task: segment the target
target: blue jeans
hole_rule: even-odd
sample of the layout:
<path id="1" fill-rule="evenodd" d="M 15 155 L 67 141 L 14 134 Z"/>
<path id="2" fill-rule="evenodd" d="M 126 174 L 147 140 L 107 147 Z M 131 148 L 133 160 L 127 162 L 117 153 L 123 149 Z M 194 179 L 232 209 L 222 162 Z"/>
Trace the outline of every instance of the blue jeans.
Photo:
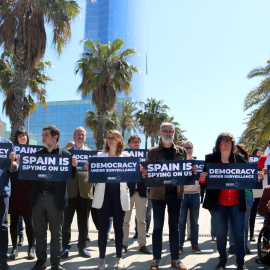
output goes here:
<path id="1" fill-rule="evenodd" d="M 250 212 L 252 207 L 253 201 L 253 195 L 251 194 L 252 195 L 245 196 L 248 207 L 248 209 L 245 213 L 244 226 L 244 231 L 245 235 L 244 240 L 245 246 L 247 245 L 248 241 L 248 234 L 249 222 Z M 234 239 L 231 228 L 231 226 L 229 223 L 229 243 L 230 245 L 234 245 Z"/>
<path id="2" fill-rule="evenodd" d="M 179 222 L 179 223 L 180 245 L 183 246 L 185 237 L 185 233 L 187 217 L 188 209 L 190 209 L 190 226 L 191 242 L 192 246 L 197 246 L 198 244 L 198 240 L 199 226 L 198 222 L 200 206 L 200 195 L 201 194 L 197 193 L 195 194 L 184 194 L 184 197 L 181 203 L 180 217 Z"/>
<path id="3" fill-rule="evenodd" d="M 179 217 L 181 202 L 182 201 L 177 198 L 177 194 L 172 194 L 170 193 L 165 195 L 165 200 L 156 200 L 152 199 L 153 213 L 154 226 L 152 238 L 153 254 L 154 260 L 161 260 L 162 242 L 162 236 L 164 223 L 165 209 L 167 204 L 168 210 L 169 237 L 170 246 L 171 260 L 175 260 L 179 259 L 179 233 L 178 229 Z"/>
<path id="4" fill-rule="evenodd" d="M 0 233 L 0 240 L 1 238 L 0 245 L 0 263 L 6 263 L 7 261 L 8 241 L 8 217 L 9 201 L 9 197 L 0 197 L 0 220 L 1 224 Z"/>
<path id="5" fill-rule="evenodd" d="M 216 230 L 212 215 L 211 216 L 211 237 L 216 237 Z M 211 210 L 210 213 L 211 215 Z"/>
<path id="6" fill-rule="evenodd" d="M 152 205 L 152 201 L 149 197 L 148 199 L 148 203 L 146 212 L 146 216 L 145 220 L 146 224 L 146 233 L 150 232 L 149 231 L 151 220 L 151 215 Z M 137 223 L 136 214 L 135 216 L 135 234 L 138 234 L 137 229 Z"/>
<path id="7" fill-rule="evenodd" d="M 24 231 L 23 218 L 22 216 L 19 217 L 18 228 L 18 235 L 22 235 L 20 236 L 24 235 Z"/>
<path id="8" fill-rule="evenodd" d="M 239 204 L 231 206 L 223 206 L 219 205 L 217 211 L 210 210 L 212 217 L 217 229 L 216 231 L 217 237 L 217 249 L 219 253 L 221 259 L 227 259 L 226 244 L 227 244 L 228 222 L 230 222 L 235 241 L 235 245 L 236 263 L 240 263 L 244 261 L 245 254 L 244 235 L 244 224 L 245 212 L 239 212 Z"/>

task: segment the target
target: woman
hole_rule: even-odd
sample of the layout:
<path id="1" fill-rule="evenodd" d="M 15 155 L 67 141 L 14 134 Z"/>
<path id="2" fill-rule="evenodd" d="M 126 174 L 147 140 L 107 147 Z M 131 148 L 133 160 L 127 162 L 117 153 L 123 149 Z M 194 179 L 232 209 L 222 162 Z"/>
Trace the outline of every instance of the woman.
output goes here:
<path id="1" fill-rule="evenodd" d="M 18 231 L 17 229 L 20 216 L 22 216 L 25 222 L 26 228 L 26 233 L 28 241 L 28 259 L 33 260 L 35 257 L 33 246 L 33 237 L 32 214 L 32 209 L 30 205 L 30 196 L 31 186 L 29 181 L 23 180 L 18 180 L 18 172 L 11 174 L 11 196 L 9 202 L 10 226 L 10 231 L 12 243 L 13 248 L 9 256 L 9 259 L 15 259 L 18 255 L 18 250 L 17 246 L 18 238 Z M 14 144 L 29 144 L 29 137 L 26 131 L 22 129 L 17 131 L 16 130 Z M 19 156 L 17 161 L 19 164 Z"/>
<path id="2" fill-rule="evenodd" d="M 244 262 L 245 253 L 244 238 L 244 220 L 246 208 L 245 190 L 229 189 L 206 189 L 206 194 L 203 207 L 209 210 L 216 226 L 217 230 L 217 248 L 220 255 L 220 261 L 215 270 L 220 270 L 226 268 L 227 260 L 226 246 L 227 242 L 228 225 L 228 221 L 230 221 L 235 241 L 235 249 L 237 265 L 238 270 L 246 269 Z M 234 152 L 235 141 L 231 133 L 223 132 L 217 137 L 214 153 L 206 156 L 204 171 L 200 176 L 199 182 L 202 184 L 206 184 L 206 163 L 246 163 L 245 158 L 241 155 Z"/>
<path id="3" fill-rule="evenodd" d="M 98 265 L 98 269 L 105 269 L 105 257 L 107 241 L 107 235 L 109 226 L 109 222 L 111 215 L 113 218 L 113 222 L 115 234 L 115 240 L 117 263 L 116 269 L 126 269 L 122 259 L 123 240 L 124 236 L 123 226 L 125 211 L 129 211 L 130 205 L 129 191 L 127 183 L 99 183 L 96 184 L 92 207 L 97 208 L 98 210 L 99 226 L 98 239 L 99 255 L 100 261 Z M 124 140 L 120 133 L 116 130 L 111 130 L 107 132 L 104 152 L 98 153 L 98 157 L 129 157 L 128 153 L 123 153 L 125 145 Z M 88 171 L 88 162 L 85 167 Z"/>

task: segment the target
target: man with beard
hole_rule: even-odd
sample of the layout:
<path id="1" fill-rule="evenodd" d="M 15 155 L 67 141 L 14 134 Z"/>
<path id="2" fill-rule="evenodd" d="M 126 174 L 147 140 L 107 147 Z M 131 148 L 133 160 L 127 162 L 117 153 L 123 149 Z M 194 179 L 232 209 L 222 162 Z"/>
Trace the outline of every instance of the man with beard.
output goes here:
<path id="1" fill-rule="evenodd" d="M 186 270 L 187 268 L 179 259 L 179 235 L 178 226 L 181 202 L 183 195 L 183 186 L 170 186 L 168 187 L 150 187 L 150 199 L 152 199 L 153 213 L 154 226 L 152 238 L 153 254 L 153 261 L 150 267 L 150 270 L 155 270 L 159 269 L 161 257 L 162 245 L 162 236 L 164 221 L 165 209 L 167 204 L 168 209 L 169 231 L 169 236 L 171 259 L 171 267 L 181 270 Z M 163 123 L 160 128 L 161 141 L 159 145 L 149 149 L 146 160 L 149 161 L 176 160 L 187 160 L 187 153 L 185 149 L 173 143 L 175 128 L 172 123 Z M 197 167 L 193 166 L 192 170 L 196 175 L 197 171 Z"/>

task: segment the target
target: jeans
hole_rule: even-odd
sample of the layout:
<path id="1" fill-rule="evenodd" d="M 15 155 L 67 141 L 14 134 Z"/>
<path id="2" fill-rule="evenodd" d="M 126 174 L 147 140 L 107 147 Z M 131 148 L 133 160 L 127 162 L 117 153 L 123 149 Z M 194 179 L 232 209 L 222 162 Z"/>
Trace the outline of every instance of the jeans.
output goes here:
<path id="1" fill-rule="evenodd" d="M 211 216 L 211 237 L 216 237 L 216 230 L 212 215 Z M 210 213 L 211 215 L 211 210 Z"/>
<path id="2" fill-rule="evenodd" d="M 9 197 L 0 197 L 0 220 L 1 224 L 0 233 L 0 263 L 6 263 L 7 261 L 8 241 L 8 217 L 9 201 Z"/>
<path id="3" fill-rule="evenodd" d="M 217 230 L 216 229 L 217 239 L 217 249 L 219 253 L 221 259 L 227 259 L 226 244 L 227 244 L 228 222 L 230 222 L 235 241 L 235 246 L 236 262 L 241 264 L 244 260 L 245 255 L 244 234 L 244 224 L 245 212 L 239 212 L 239 204 L 231 206 L 225 206 L 219 205 L 217 211 L 211 210 L 211 215 L 216 226 Z"/>
<path id="4" fill-rule="evenodd" d="M 19 216 L 18 227 L 17 226 L 18 234 L 19 235 L 24 235 L 24 231 L 23 218 L 22 216 Z"/>
<path id="5" fill-rule="evenodd" d="M 253 201 L 253 195 L 251 194 L 252 195 L 245 196 L 248 207 L 248 209 L 245 213 L 244 226 L 244 231 L 245 235 L 244 240 L 245 246 L 247 245 L 248 241 L 248 236 L 249 220 L 250 212 L 252 207 Z M 234 245 L 234 237 L 232 233 L 231 226 L 229 223 L 229 243 L 230 245 Z"/>
<path id="6" fill-rule="evenodd" d="M 192 246 L 198 246 L 198 240 L 199 226 L 198 222 L 200 206 L 200 195 L 201 194 L 197 193 L 195 194 L 184 194 L 184 197 L 181 203 L 180 217 L 179 222 L 179 223 L 180 245 L 183 246 L 185 237 L 185 231 L 187 218 L 188 208 L 190 211 L 190 223 L 191 235 L 190 233 L 191 238 L 191 242 Z"/>
<path id="7" fill-rule="evenodd" d="M 162 242 L 162 236 L 164 223 L 165 209 L 167 204 L 168 210 L 169 237 L 170 246 L 171 260 L 179 260 L 179 233 L 178 228 L 181 200 L 178 199 L 176 193 L 169 193 L 165 195 L 165 200 L 156 200 L 152 199 L 153 213 L 154 226 L 152 238 L 153 254 L 154 260 L 161 260 Z"/>
<path id="8" fill-rule="evenodd" d="M 146 212 L 146 216 L 145 220 L 146 224 L 146 233 L 150 232 L 149 231 L 151 220 L 152 203 L 152 201 L 149 197 L 148 199 L 148 203 Z M 137 219 L 135 215 L 135 234 L 138 234 L 137 229 Z"/>

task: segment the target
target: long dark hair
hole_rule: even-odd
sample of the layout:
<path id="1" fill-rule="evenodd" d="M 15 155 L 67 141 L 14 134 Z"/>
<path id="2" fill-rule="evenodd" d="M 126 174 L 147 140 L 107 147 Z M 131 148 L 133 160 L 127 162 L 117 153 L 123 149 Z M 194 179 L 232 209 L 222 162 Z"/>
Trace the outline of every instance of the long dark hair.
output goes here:
<path id="1" fill-rule="evenodd" d="M 223 132 L 219 134 L 216 141 L 215 146 L 213 150 L 215 152 L 220 153 L 220 145 L 222 140 L 225 139 L 231 139 L 232 143 L 232 146 L 231 153 L 235 152 L 234 151 L 235 144 L 235 140 L 232 134 L 228 132 Z"/>
<path id="2" fill-rule="evenodd" d="M 29 137 L 27 132 L 25 131 L 27 130 L 21 129 L 20 129 L 16 131 L 15 135 L 14 144 L 19 144 L 19 143 L 18 139 L 19 135 L 23 134 L 27 136 L 27 140 L 26 144 L 29 145 Z"/>
<path id="3" fill-rule="evenodd" d="M 249 153 L 246 147 L 244 146 L 246 145 L 241 144 L 237 144 L 236 146 L 239 151 L 243 156 L 244 154 L 244 156 L 246 160 L 247 163 L 249 160 Z"/>

